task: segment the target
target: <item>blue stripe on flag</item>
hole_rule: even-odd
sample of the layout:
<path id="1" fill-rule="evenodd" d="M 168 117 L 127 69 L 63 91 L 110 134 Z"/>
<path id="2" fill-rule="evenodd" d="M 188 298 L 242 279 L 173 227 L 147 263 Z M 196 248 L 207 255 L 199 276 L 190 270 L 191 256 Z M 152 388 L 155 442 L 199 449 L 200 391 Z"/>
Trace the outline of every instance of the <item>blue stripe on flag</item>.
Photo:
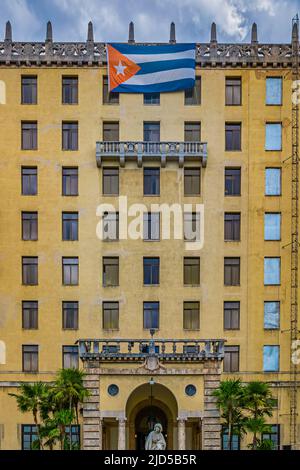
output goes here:
<path id="1" fill-rule="evenodd" d="M 195 50 L 195 43 L 168 44 L 166 45 L 151 45 L 147 46 L 141 45 L 135 45 L 120 43 L 108 43 L 113 47 L 123 54 L 158 54 L 179 52 L 183 52 L 189 50 Z"/>
<path id="2" fill-rule="evenodd" d="M 190 78 L 187 79 L 183 79 L 154 84 L 148 85 L 126 85 L 126 82 L 120 85 L 112 91 L 112 93 L 116 92 L 127 93 L 143 93 L 166 92 L 171 92 L 194 88 L 195 80 Z"/>
<path id="3" fill-rule="evenodd" d="M 138 75 L 157 72 L 158 71 L 162 71 L 183 68 L 190 68 L 195 69 L 195 60 L 191 59 L 179 59 L 177 60 L 172 60 L 153 62 L 148 62 L 140 64 L 138 64 L 141 68 L 142 69 L 138 71 L 136 75 Z"/>

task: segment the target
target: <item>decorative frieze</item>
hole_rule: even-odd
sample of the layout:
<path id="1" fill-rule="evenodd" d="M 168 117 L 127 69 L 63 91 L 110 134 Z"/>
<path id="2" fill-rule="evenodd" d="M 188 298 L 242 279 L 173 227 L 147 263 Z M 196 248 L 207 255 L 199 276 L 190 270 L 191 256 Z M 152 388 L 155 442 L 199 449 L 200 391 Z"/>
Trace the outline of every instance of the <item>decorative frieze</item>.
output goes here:
<path id="1" fill-rule="evenodd" d="M 87 41 L 70 43 L 53 42 L 52 24 L 48 21 L 45 42 L 13 42 L 12 25 L 7 21 L 4 41 L 0 43 L 0 66 L 22 65 L 31 66 L 53 65 L 58 66 L 100 66 L 106 64 L 106 43 L 94 42 L 93 26 L 91 21 L 88 25 Z M 258 43 L 257 25 L 253 23 L 251 35 L 251 43 L 240 43 L 233 44 L 217 43 L 217 28 L 214 22 L 211 28 L 211 39 L 209 43 L 196 43 L 196 63 L 201 67 L 235 67 L 239 66 L 250 67 L 290 67 L 292 63 L 292 55 L 295 50 L 300 54 L 297 25 L 293 25 L 291 43 L 279 44 L 262 44 Z M 171 23 L 169 43 L 176 43 L 175 24 Z M 135 43 L 134 35 L 134 24 L 130 22 L 128 42 Z M 136 43 L 146 45 L 153 45 L 162 43 Z"/>

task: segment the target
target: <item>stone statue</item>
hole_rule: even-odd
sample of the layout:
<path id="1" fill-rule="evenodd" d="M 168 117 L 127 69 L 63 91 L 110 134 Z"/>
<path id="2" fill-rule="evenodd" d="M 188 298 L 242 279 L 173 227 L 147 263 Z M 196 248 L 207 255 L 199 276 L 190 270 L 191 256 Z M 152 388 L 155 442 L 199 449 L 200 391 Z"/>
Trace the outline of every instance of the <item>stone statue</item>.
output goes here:
<path id="1" fill-rule="evenodd" d="M 162 433 L 162 426 L 160 423 L 156 423 L 153 431 L 151 431 L 147 437 L 145 447 L 146 450 L 165 450 L 166 448 L 166 442 Z"/>

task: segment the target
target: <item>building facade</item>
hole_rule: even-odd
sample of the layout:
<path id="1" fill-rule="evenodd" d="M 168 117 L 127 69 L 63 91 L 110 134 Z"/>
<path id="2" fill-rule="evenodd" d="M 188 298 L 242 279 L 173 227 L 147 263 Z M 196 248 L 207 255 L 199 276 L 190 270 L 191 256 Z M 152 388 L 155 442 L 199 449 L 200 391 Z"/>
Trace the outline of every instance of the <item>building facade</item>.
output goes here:
<path id="1" fill-rule="evenodd" d="M 4 42 L 0 43 L 0 147 L 1 151 L 0 192 L 1 209 L 0 334 L 0 449 L 27 449 L 36 434 L 31 415 L 21 415 L 9 393 L 17 391 L 21 382 L 50 381 L 61 367 L 84 367 L 91 396 L 82 406 L 80 430 L 73 428 L 85 449 L 142 449 L 152 423 L 159 420 L 163 427 L 168 449 L 221 449 L 226 441 L 212 392 L 223 378 L 239 377 L 242 381 L 261 380 L 270 383 L 277 405 L 270 421 L 275 448 L 299 447 L 299 415 L 296 419 L 298 378 L 296 366 L 291 364 L 292 333 L 295 328 L 297 285 L 290 279 L 299 240 L 292 224 L 296 221 L 292 182 L 298 131 L 291 94 L 299 59 L 298 28 L 295 22 L 290 44 L 259 44 L 254 24 L 250 44 L 218 44 L 214 23 L 209 43 L 196 44 L 196 88 L 182 92 L 158 94 L 108 94 L 105 44 L 94 42 L 92 27 L 89 23 L 87 43 L 54 43 L 50 22 L 48 26 L 45 43 L 17 43 L 12 40 L 11 26 L 8 22 Z M 163 211 L 173 204 L 181 205 L 184 237 L 162 237 Z M 144 204 L 140 225 L 141 237 L 124 236 L 120 195 L 127 198 L 128 224 L 137 217 L 133 204 Z M 187 234 L 197 226 L 197 204 L 201 209 L 200 231 L 204 236 L 200 247 Z M 236 448 L 246 448 L 249 441 L 234 439 Z M 134 43 L 133 25 L 130 26 L 129 42 Z M 170 42 L 175 42 L 175 28 L 172 24 Z M 109 205 L 101 215 L 98 208 L 103 203 Z M 150 212 L 152 203 L 161 206 Z"/>

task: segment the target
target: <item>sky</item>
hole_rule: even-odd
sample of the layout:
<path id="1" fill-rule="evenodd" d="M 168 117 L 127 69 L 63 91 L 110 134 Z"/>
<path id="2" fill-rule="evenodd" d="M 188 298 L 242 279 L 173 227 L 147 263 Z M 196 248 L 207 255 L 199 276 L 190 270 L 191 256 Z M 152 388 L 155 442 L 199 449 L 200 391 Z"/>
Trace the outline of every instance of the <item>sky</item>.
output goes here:
<path id="1" fill-rule="evenodd" d="M 124 42 L 128 40 L 128 23 L 133 20 L 135 27 L 135 41 L 140 42 L 166 42 L 169 38 L 170 23 L 174 20 L 176 27 L 176 37 L 178 42 L 209 42 L 211 22 L 215 22 L 217 26 L 217 37 L 219 42 L 249 42 L 251 26 L 255 20 L 258 27 L 258 38 L 260 42 L 281 43 L 290 42 L 292 18 L 298 13 L 300 17 L 300 0 L 0 0 L 0 13 L 2 34 L 4 38 L 5 21 L 10 20 L 12 24 L 13 40 L 18 41 L 44 41 L 46 32 L 46 21 L 52 20 L 54 41 L 85 41 L 87 36 L 87 23 L 93 21 L 95 41 L 103 42 L 114 41 Z"/>

